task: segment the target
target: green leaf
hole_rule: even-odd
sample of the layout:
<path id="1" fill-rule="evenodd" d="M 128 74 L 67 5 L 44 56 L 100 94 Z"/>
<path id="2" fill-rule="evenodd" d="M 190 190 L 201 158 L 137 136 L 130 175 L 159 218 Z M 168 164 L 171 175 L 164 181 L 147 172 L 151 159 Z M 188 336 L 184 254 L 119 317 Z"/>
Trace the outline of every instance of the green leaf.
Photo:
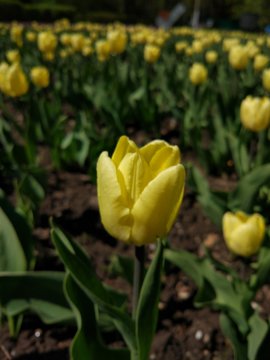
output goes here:
<path id="1" fill-rule="evenodd" d="M 75 360 L 80 359 L 98 359 L 125 360 L 130 360 L 130 355 L 128 349 L 110 349 L 102 344 L 95 314 L 94 304 L 92 302 L 79 285 L 75 282 L 70 274 L 67 273 L 65 283 L 65 291 L 75 314 L 78 328 L 77 332 L 73 340 L 70 351 L 71 355 L 71 359 Z"/>
<path id="2" fill-rule="evenodd" d="M 22 272 L 18 273 L 2 272 L 0 275 L 0 302 L 7 316 L 15 316 L 27 311 L 25 310 L 32 311 L 38 315 L 44 322 L 50 324 L 65 321 L 73 321 L 73 315 L 66 300 L 62 289 L 63 285 L 64 273 L 58 272 Z"/>
<path id="3" fill-rule="evenodd" d="M 97 304 L 103 312 L 109 314 L 112 318 L 117 328 L 120 332 L 125 340 L 129 348 L 133 350 L 136 349 L 135 332 L 135 328 L 134 323 L 130 317 L 126 313 L 126 312 L 119 308 L 113 303 L 113 299 L 102 283 L 97 277 L 88 257 L 79 245 L 69 238 L 58 228 L 52 224 L 52 231 L 51 229 L 52 240 L 57 250 L 60 257 L 76 282 L 93 303 Z"/>
<path id="4" fill-rule="evenodd" d="M 149 353 L 153 337 L 155 333 L 156 329 L 158 314 L 158 306 L 160 291 L 160 281 L 163 262 L 163 251 L 164 247 L 160 239 L 157 247 L 155 256 L 150 265 L 145 276 L 141 290 L 137 309 L 136 314 L 136 335 L 138 343 L 138 351 L 140 360 L 149 360 Z"/>
<path id="5" fill-rule="evenodd" d="M 111 261 L 109 267 L 109 272 L 114 275 L 120 276 L 126 280 L 131 286 L 133 282 L 134 263 L 132 258 L 118 255 L 114 255 L 111 257 Z"/>
<path id="6" fill-rule="evenodd" d="M 222 219 L 223 215 L 227 208 L 226 199 L 225 193 L 216 193 L 212 192 L 210 188 L 207 180 L 195 166 L 190 166 L 188 172 L 188 182 L 191 187 L 197 194 L 197 198 L 199 202 L 202 207 L 204 212 L 217 226 L 221 227 Z"/>
<path id="7" fill-rule="evenodd" d="M 25 255 L 22 246 L 15 230 L 12 225 L 10 221 L 4 212 L 2 208 L 0 208 L 0 225 L 1 223 L 0 232 L 0 271 L 21 271 L 26 270 L 27 266 Z"/>
<path id="8" fill-rule="evenodd" d="M 260 250 L 258 257 L 258 261 L 256 265 L 256 271 L 251 277 L 250 281 L 250 285 L 253 290 L 254 291 L 258 290 L 264 284 L 269 282 L 270 274 L 270 248 L 267 246 L 263 246 Z"/>
<path id="9" fill-rule="evenodd" d="M 27 264 L 27 268 L 30 269 L 34 264 L 34 253 L 33 255 L 34 247 L 34 239 L 32 236 L 30 228 L 25 218 L 16 211 L 9 203 L 5 198 L 3 194 L 0 191 L 0 206 L 8 218 L 16 232 L 21 245 L 23 249 Z"/>
<path id="10" fill-rule="evenodd" d="M 234 323 L 228 316 L 223 313 L 220 316 L 220 325 L 221 329 L 224 334 L 230 341 L 233 347 L 234 353 L 234 359 L 237 360 L 247 360 L 247 346 L 245 342 L 241 337 Z"/>
<path id="11" fill-rule="evenodd" d="M 256 312 L 250 317 L 249 322 L 251 331 L 248 335 L 247 339 L 248 343 L 248 360 L 255 360 L 259 359 L 257 356 L 260 348 L 269 330 L 269 326 L 267 322 L 261 318 L 259 316 Z M 261 360 L 261 356 L 260 359 Z"/>
<path id="12" fill-rule="evenodd" d="M 266 184 L 270 182 L 270 164 L 266 164 L 258 167 L 253 170 L 246 175 L 240 180 L 236 189 L 231 193 L 230 193 L 228 206 L 233 211 L 237 210 L 241 210 L 248 213 L 253 213 L 253 207 L 255 204 L 257 195 L 261 187 Z"/>
<path id="13" fill-rule="evenodd" d="M 249 329 L 247 322 L 250 312 L 250 301 L 253 294 L 249 289 L 247 285 L 239 279 L 232 278 L 228 278 L 227 274 L 224 275 L 216 270 L 209 258 L 199 258 L 189 252 L 182 250 L 165 250 L 165 259 L 180 267 L 186 274 L 191 277 L 198 287 L 197 295 L 195 298 L 195 305 L 202 306 L 209 304 L 213 309 L 217 309 L 227 313 L 239 327 L 239 331 L 243 334 L 247 333 Z"/>

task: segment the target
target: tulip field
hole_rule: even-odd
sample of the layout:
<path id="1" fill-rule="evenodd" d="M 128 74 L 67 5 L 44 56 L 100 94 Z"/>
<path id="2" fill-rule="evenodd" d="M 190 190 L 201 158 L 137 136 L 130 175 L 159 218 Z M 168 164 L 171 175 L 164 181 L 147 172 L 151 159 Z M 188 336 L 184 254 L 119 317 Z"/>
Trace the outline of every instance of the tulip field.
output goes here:
<path id="1" fill-rule="evenodd" d="M 266 34 L 177 27 L 166 30 L 139 24 L 127 26 L 121 23 L 102 24 L 61 19 L 51 24 L 14 22 L 0 24 L 0 353 L 0 359 L 145 360 L 266 360 L 270 351 L 270 98 L 270 36 Z"/>

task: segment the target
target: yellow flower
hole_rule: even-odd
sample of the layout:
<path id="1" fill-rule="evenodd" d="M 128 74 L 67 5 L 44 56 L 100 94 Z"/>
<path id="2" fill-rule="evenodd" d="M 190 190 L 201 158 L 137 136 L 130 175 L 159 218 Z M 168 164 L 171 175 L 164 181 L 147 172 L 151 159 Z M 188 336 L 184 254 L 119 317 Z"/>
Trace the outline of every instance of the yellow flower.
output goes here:
<path id="1" fill-rule="evenodd" d="M 265 90 L 270 91 L 270 69 L 266 69 L 263 71 L 262 78 L 262 82 L 264 89 L 267 89 Z"/>
<path id="2" fill-rule="evenodd" d="M 76 52 L 80 52 L 84 46 L 85 42 L 85 37 L 80 33 L 76 33 L 71 35 L 70 41 L 72 49 Z"/>
<path id="3" fill-rule="evenodd" d="M 2 63 L 0 67 L 0 77 L 1 89 L 3 93 L 10 96 L 15 97 L 23 95 L 28 92 L 29 85 L 26 76 L 21 67 L 19 63 L 15 63 L 10 66 L 9 67 L 6 63 Z"/>
<path id="4" fill-rule="evenodd" d="M 13 50 L 9 50 L 6 52 L 6 56 L 9 62 L 11 63 L 20 62 L 20 54 L 19 50 L 15 49 Z"/>
<path id="5" fill-rule="evenodd" d="M 106 40 L 98 40 L 95 45 L 96 49 L 97 56 L 99 61 L 103 62 L 103 61 L 107 60 L 110 54 L 110 43 Z"/>
<path id="6" fill-rule="evenodd" d="M 38 87 L 44 88 L 48 86 L 49 85 L 50 77 L 49 72 L 47 68 L 43 66 L 36 66 L 31 69 L 30 76 L 33 83 L 35 85 Z"/>
<path id="7" fill-rule="evenodd" d="M 127 42 L 127 35 L 125 31 L 123 30 L 112 30 L 107 33 L 107 39 L 110 45 L 110 49 L 111 53 L 115 54 L 119 54 L 123 52 L 124 52 Z"/>
<path id="8" fill-rule="evenodd" d="M 218 54 L 217 52 L 213 50 L 208 50 L 210 51 L 207 51 L 205 55 L 205 60 L 206 58 L 207 63 L 212 64 L 216 63 L 216 62 L 218 58 Z"/>
<path id="9" fill-rule="evenodd" d="M 29 42 L 33 42 L 36 41 L 37 36 L 35 32 L 31 31 L 28 31 L 26 34 L 26 38 Z"/>
<path id="10" fill-rule="evenodd" d="M 48 53 L 53 53 L 57 45 L 57 39 L 55 35 L 50 31 L 43 31 L 38 34 L 38 47 L 41 52 Z"/>
<path id="11" fill-rule="evenodd" d="M 241 45 L 236 45 L 232 47 L 229 52 L 229 62 L 232 68 L 236 69 L 237 70 L 241 70 L 245 69 L 248 63 L 249 57 L 248 53 L 247 48 Z"/>
<path id="12" fill-rule="evenodd" d="M 226 244 L 230 251 L 237 255 L 248 257 L 254 255 L 259 249 L 261 245 L 265 235 L 265 223 L 264 219 L 261 215 L 256 213 L 250 216 L 240 211 L 234 213 L 229 212 L 225 213 L 223 217 L 223 233 Z"/>
<path id="13" fill-rule="evenodd" d="M 97 188 L 99 205 L 102 223 L 109 234 L 121 241 L 134 244 L 138 246 L 155 242 L 158 237 L 165 236 L 170 230 L 177 216 L 183 198 L 185 175 L 184 167 L 180 162 L 180 152 L 178 146 L 171 146 L 163 140 L 155 140 L 140 148 L 125 136 L 121 136 L 119 140 L 111 159 L 106 152 L 102 152 L 97 163 Z"/>
<path id="14" fill-rule="evenodd" d="M 268 63 L 269 62 L 269 58 L 265 55 L 261 54 L 257 54 L 254 59 L 254 61 L 253 66 L 256 71 L 260 71 L 263 70 Z"/>
<path id="15" fill-rule="evenodd" d="M 144 57 L 145 61 L 150 63 L 154 63 L 159 59 L 160 55 L 160 47 L 156 46 L 157 45 L 146 44 L 144 48 Z"/>
<path id="16" fill-rule="evenodd" d="M 10 30 L 10 36 L 12 41 L 16 43 L 19 47 L 21 47 L 23 43 L 22 37 L 23 29 L 23 25 L 19 24 L 15 22 L 14 22 Z"/>
<path id="17" fill-rule="evenodd" d="M 175 51 L 178 53 L 182 52 L 187 48 L 188 44 L 186 41 L 179 41 L 175 43 Z"/>
<path id="18" fill-rule="evenodd" d="M 257 97 L 247 96 L 242 102 L 240 108 L 240 119 L 244 127 L 254 132 L 258 132 L 265 129 L 269 126 L 270 122 L 270 99 L 266 97 L 261 98 Z"/>
<path id="19" fill-rule="evenodd" d="M 208 72 L 206 68 L 203 64 L 199 63 L 195 63 L 190 67 L 189 72 L 189 78 L 191 82 L 195 85 L 197 85 L 201 84 L 205 82 L 208 76 Z"/>

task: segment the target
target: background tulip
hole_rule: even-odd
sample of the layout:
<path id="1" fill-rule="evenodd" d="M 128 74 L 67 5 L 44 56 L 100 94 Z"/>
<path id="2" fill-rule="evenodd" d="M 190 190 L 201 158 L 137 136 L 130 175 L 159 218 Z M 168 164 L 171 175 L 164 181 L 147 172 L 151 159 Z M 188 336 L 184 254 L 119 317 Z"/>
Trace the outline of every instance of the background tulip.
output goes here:
<path id="1" fill-rule="evenodd" d="M 270 99 L 266 97 L 261 98 L 257 97 L 247 96 L 242 102 L 240 108 L 240 118 L 243 125 L 249 130 L 257 132 L 265 129 L 269 126 L 270 120 Z"/>
<path id="2" fill-rule="evenodd" d="M 107 152 L 103 152 L 98 159 L 97 170 L 98 199 L 102 223 L 108 232 L 114 237 L 127 243 L 132 243 L 138 246 L 154 242 L 159 237 L 165 236 L 170 230 L 177 215 L 183 198 L 185 175 L 184 167 L 180 163 L 180 154 L 178 146 L 171 146 L 164 141 L 159 140 L 153 141 L 139 149 L 133 141 L 129 140 L 126 136 L 122 136 L 119 140 L 111 159 Z"/>
<path id="3" fill-rule="evenodd" d="M 223 221 L 223 233 L 226 244 L 230 250 L 235 254 L 240 256 L 247 257 L 254 255 L 259 249 L 261 245 L 265 235 L 265 222 L 263 217 L 259 214 L 248 215 L 240 211 L 235 213 L 228 212 L 224 214 Z"/>

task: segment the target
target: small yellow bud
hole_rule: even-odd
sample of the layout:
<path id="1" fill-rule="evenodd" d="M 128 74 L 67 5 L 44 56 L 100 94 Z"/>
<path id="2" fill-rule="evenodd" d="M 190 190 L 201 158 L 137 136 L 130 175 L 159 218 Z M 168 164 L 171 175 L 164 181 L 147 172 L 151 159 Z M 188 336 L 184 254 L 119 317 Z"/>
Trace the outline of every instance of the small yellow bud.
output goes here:
<path id="1" fill-rule="evenodd" d="M 206 68 L 203 64 L 199 63 L 195 63 L 190 67 L 189 72 L 189 78 L 191 82 L 195 85 L 199 85 L 203 83 L 207 80 L 208 74 L 208 72 Z"/>
<path id="2" fill-rule="evenodd" d="M 243 212 L 239 211 L 234 214 L 230 212 L 225 213 L 223 217 L 223 234 L 225 242 L 229 250 L 235 254 L 245 257 L 249 257 L 257 253 L 263 241 L 265 234 L 265 223 L 264 219 L 261 215 L 256 213 L 249 216 Z"/>
<path id="3" fill-rule="evenodd" d="M 34 85 L 35 85 L 38 87 L 44 88 L 48 86 L 49 85 L 50 77 L 49 72 L 47 68 L 43 66 L 32 67 L 30 74 L 31 79 Z"/>
<path id="4" fill-rule="evenodd" d="M 242 102 L 240 108 L 240 119 L 244 127 L 254 132 L 258 132 L 265 129 L 269 126 L 270 122 L 270 99 L 266 97 L 261 98 L 257 97 L 247 96 Z"/>

